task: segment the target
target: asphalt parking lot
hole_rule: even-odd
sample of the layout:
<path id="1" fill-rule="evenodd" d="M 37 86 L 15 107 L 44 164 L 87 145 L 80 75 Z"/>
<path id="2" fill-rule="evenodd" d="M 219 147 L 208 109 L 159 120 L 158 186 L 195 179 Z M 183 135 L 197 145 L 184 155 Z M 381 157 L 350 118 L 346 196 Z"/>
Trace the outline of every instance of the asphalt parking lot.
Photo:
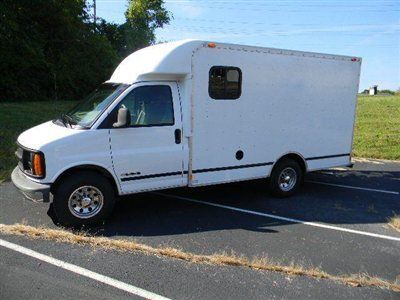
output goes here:
<path id="1" fill-rule="evenodd" d="M 367 274 L 391 281 L 400 280 L 400 233 L 387 225 L 387 218 L 400 213 L 400 163 L 375 161 L 357 162 L 354 169 L 326 170 L 308 174 L 304 186 L 298 195 L 287 199 L 278 199 L 270 197 L 263 181 L 257 181 L 190 189 L 177 189 L 126 197 L 119 201 L 112 219 L 102 226 L 90 230 L 92 234 L 118 239 L 132 239 L 151 246 L 169 246 L 179 248 L 191 253 L 208 254 L 224 251 L 237 253 L 247 257 L 266 256 L 272 260 L 288 265 L 293 262 L 308 267 L 317 267 L 331 274 Z M 258 271 L 236 266 L 220 266 L 192 263 L 140 253 L 127 253 L 42 240 L 32 240 L 19 236 L 1 235 L 0 239 L 74 265 L 148 292 L 141 295 L 155 300 L 159 295 L 175 299 L 198 299 L 233 298 L 237 299 L 284 298 L 307 298 L 316 299 L 347 298 L 351 299 L 370 298 L 400 299 L 400 295 L 392 291 L 376 288 L 349 286 L 328 280 L 322 280 L 301 276 L 290 276 L 277 272 Z M 137 297 L 138 293 L 130 293 L 114 285 L 81 275 L 14 250 L 0 246 L 0 299 L 31 298 L 87 298 L 112 299 Z M 29 225 L 56 228 L 47 204 L 34 203 L 24 200 L 10 182 L 0 184 L 0 223 L 5 224 L 25 223 Z"/>

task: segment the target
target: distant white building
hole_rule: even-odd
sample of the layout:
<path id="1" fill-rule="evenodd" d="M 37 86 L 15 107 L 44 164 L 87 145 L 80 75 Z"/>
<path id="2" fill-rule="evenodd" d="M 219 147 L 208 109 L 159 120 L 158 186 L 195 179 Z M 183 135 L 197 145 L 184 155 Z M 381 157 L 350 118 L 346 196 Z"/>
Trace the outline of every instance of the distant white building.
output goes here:
<path id="1" fill-rule="evenodd" d="M 375 85 L 369 88 L 369 95 L 376 95 L 378 91 L 378 87 L 379 86 Z"/>

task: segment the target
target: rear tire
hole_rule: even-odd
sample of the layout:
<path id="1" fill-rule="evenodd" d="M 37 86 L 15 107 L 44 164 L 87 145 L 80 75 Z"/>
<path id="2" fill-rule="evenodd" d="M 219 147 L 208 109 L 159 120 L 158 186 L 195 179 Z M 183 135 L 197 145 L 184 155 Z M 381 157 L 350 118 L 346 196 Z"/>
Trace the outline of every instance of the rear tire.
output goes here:
<path id="1" fill-rule="evenodd" d="M 291 159 L 285 159 L 278 162 L 274 167 L 271 174 L 269 182 L 270 190 L 272 195 L 280 198 L 292 196 L 299 188 L 303 179 L 304 175 L 301 168 L 297 162 Z"/>
<path id="2" fill-rule="evenodd" d="M 94 172 L 87 171 L 83 171 L 71 175 L 64 179 L 56 188 L 54 192 L 53 207 L 59 224 L 65 226 L 71 226 L 94 225 L 108 218 L 112 213 L 115 202 L 115 195 L 113 187 L 107 178 Z"/>

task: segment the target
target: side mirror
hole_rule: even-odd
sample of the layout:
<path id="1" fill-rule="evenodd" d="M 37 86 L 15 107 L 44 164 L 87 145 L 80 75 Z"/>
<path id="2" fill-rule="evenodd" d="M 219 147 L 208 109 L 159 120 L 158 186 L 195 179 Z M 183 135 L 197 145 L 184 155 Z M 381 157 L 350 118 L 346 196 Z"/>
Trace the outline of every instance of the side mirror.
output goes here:
<path id="1" fill-rule="evenodd" d="M 118 109 L 117 122 L 113 124 L 113 127 L 116 128 L 124 128 L 130 126 L 131 121 L 131 117 L 129 109 L 125 108 L 126 107 L 122 107 Z"/>

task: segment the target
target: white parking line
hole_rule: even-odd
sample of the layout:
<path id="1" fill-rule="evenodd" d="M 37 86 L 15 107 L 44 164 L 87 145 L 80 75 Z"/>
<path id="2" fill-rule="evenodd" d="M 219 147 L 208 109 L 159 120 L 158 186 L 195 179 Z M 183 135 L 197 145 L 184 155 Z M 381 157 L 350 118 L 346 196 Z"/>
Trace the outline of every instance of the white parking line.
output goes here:
<path id="1" fill-rule="evenodd" d="M 362 190 L 376 192 L 391 194 L 399 195 L 400 193 L 400 192 L 384 190 L 368 188 L 359 187 L 355 186 L 351 186 L 338 184 L 329 183 L 325 182 L 321 182 L 317 181 L 308 180 L 305 182 L 312 183 L 337 187 L 353 189 Z"/>
<path id="2" fill-rule="evenodd" d="M 103 283 L 113 287 L 127 292 L 131 294 L 139 296 L 146 299 L 155 300 L 168 300 L 169 298 L 164 297 L 146 290 L 134 286 L 100 274 L 89 270 L 54 258 L 40 253 L 35 251 L 7 241 L 0 239 L 0 246 L 4 247 L 37 259 L 61 268 L 92 279 Z"/>
<path id="3" fill-rule="evenodd" d="M 289 218 L 276 215 L 258 212 L 220 204 L 204 201 L 197 200 L 191 198 L 174 195 L 155 192 L 152 194 L 160 195 L 166 197 L 174 198 L 187 201 L 226 209 L 239 212 L 276 219 L 293 223 L 298 223 L 306 225 L 311 226 L 328 229 L 345 232 L 367 236 L 389 240 L 398 241 L 400 242 L 400 238 L 384 235 L 367 232 L 345 228 L 321 223 L 311 222 L 301 220 L 297 219 Z"/>

